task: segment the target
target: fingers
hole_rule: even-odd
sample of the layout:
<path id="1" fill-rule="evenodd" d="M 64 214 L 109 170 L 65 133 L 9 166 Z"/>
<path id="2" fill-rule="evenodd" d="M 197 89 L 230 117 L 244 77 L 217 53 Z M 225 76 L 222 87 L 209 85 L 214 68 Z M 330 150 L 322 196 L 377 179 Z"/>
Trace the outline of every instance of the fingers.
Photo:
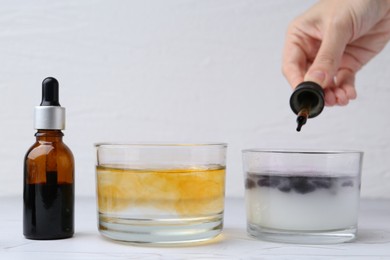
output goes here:
<path id="1" fill-rule="evenodd" d="M 345 68 L 339 69 L 338 67 L 341 61 L 345 47 L 339 48 L 338 52 L 334 50 L 332 55 L 342 56 L 339 58 L 330 58 L 327 60 L 319 55 L 326 57 L 330 55 L 325 50 L 325 54 L 321 54 L 321 48 L 325 48 L 329 43 L 322 43 L 317 56 L 312 65 L 308 60 L 307 55 L 298 44 L 288 40 L 285 45 L 285 49 L 283 59 L 283 72 L 289 83 L 293 88 L 303 81 L 313 81 L 324 87 L 325 103 L 328 106 L 332 106 L 336 105 L 345 106 L 352 100 L 356 98 L 356 91 L 354 86 L 355 82 L 355 73 L 350 69 Z M 323 68 L 322 70 L 315 70 L 315 66 Z M 309 69 L 308 73 L 305 75 L 308 67 Z M 335 71 L 338 70 L 337 72 L 325 72 L 328 71 Z"/>
<path id="2" fill-rule="evenodd" d="M 334 23 L 330 25 L 329 24 L 322 38 L 322 42 L 317 54 L 311 66 L 306 74 L 304 78 L 305 81 L 311 81 L 315 82 L 325 88 L 332 86 L 334 78 L 342 57 L 343 53 L 348 42 L 349 37 L 345 30 L 338 28 Z"/>
<path id="3" fill-rule="evenodd" d="M 350 100 L 354 100 L 357 96 L 355 88 L 355 73 L 348 69 L 343 68 L 338 71 L 334 81 L 333 81 L 332 85 L 324 90 L 325 96 L 325 104 L 328 106 L 332 106 L 337 105 L 344 106 L 348 104 Z"/>
<path id="4" fill-rule="evenodd" d="M 302 69 L 298 66 L 297 66 L 293 63 L 287 63 L 289 64 L 284 63 L 283 68 L 283 73 L 285 77 L 289 83 L 292 87 L 293 88 L 295 88 L 298 84 L 302 82 L 304 77 L 304 73 Z"/>
<path id="5" fill-rule="evenodd" d="M 337 104 L 336 96 L 335 95 L 334 91 L 335 87 L 329 87 L 324 89 L 325 101 L 325 105 L 328 106 L 333 106 Z"/>
<path id="6" fill-rule="evenodd" d="M 337 103 L 337 104 L 342 106 L 348 104 L 350 100 L 352 100 L 356 98 L 357 94 L 356 95 L 355 84 L 355 73 L 352 71 L 348 69 L 340 69 L 337 74 L 336 81 L 336 85 L 337 87 L 335 92 Z"/>
<path id="7" fill-rule="evenodd" d="M 283 62 L 282 71 L 289 84 L 294 88 L 303 81 L 306 70 L 307 64 L 307 58 L 305 53 L 300 46 L 296 43 L 295 36 L 291 35 L 287 35 L 283 53 Z"/>

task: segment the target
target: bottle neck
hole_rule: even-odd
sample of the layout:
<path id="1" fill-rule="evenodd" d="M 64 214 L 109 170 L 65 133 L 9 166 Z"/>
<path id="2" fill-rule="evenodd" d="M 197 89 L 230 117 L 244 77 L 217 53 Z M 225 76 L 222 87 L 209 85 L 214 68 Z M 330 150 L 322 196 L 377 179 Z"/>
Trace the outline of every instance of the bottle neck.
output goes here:
<path id="1" fill-rule="evenodd" d="M 39 141 L 57 142 L 61 142 L 64 135 L 61 130 L 52 130 L 38 129 L 35 135 L 38 142 Z"/>

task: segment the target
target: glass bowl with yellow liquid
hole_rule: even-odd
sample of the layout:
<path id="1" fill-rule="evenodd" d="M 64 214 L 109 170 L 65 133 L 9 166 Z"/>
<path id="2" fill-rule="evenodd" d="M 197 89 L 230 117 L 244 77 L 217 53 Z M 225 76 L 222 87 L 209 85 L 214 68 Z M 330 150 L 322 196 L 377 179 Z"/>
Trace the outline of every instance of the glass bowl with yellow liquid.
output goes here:
<path id="1" fill-rule="evenodd" d="M 95 145 L 97 154 L 96 172 L 97 205 L 99 222 L 98 227 L 101 234 L 111 239 L 135 243 L 158 244 L 177 244 L 206 241 L 218 236 L 222 232 L 223 222 L 225 183 L 226 153 L 227 145 L 223 143 L 197 144 L 131 144 L 99 143 Z"/>

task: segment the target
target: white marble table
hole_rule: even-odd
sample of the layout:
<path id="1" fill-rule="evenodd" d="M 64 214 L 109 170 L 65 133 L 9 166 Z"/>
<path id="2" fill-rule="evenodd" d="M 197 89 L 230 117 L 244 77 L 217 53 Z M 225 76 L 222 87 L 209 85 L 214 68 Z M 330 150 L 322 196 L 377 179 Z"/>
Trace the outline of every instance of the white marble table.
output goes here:
<path id="1" fill-rule="evenodd" d="M 290 259 L 390 259 L 390 200 L 362 200 L 359 221 L 359 235 L 357 241 L 350 243 L 331 245 L 304 245 L 272 243 L 256 240 L 246 235 L 244 203 L 243 199 L 226 199 L 225 224 L 223 235 L 211 243 L 197 246 L 177 247 L 144 247 L 114 242 L 102 237 L 97 230 L 95 202 L 93 198 L 76 198 L 76 234 L 72 239 L 44 241 L 26 240 L 22 234 L 22 199 L 18 197 L 2 197 L 0 201 L 0 259 L 48 260 L 77 259 L 83 260 L 132 259 Z"/>

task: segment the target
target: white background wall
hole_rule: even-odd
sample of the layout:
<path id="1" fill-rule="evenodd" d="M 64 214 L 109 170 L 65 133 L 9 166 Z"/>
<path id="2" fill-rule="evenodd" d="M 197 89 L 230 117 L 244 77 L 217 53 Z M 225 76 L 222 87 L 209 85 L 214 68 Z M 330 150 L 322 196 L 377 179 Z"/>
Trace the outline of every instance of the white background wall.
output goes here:
<path id="1" fill-rule="evenodd" d="M 229 143 L 227 190 L 227 196 L 243 196 L 241 149 L 254 147 L 340 149 L 357 149 L 365 151 L 362 191 L 364 197 L 390 197 L 390 107 L 390 46 L 361 71 L 357 80 L 358 99 L 345 107 L 328 108 L 317 118 L 309 121 L 300 134 L 295 131 L 295 117 L 289 108 L 288 101 L 291 91 L 281 72 L 281 55 L 285 32 L 288 22 L 315 2 L 311 0 L 273 0 L 266 1 L 232 0 L 98 1 L 26 1 L 0 1 L 0 144 L 0 196 L 22 194 L 23 158 L 27 149 L 34 143 L 33 108 L 40 103 L 41 83 L 46 76 L 56 76 L 61 83 L 60 102 L 67 110 L 67 127 L 64 140 L 74 152 L 76 163 L 76 195 L 94 195 L 95 188 L 93 143 L 103 141 L 220 141 Z"/>

